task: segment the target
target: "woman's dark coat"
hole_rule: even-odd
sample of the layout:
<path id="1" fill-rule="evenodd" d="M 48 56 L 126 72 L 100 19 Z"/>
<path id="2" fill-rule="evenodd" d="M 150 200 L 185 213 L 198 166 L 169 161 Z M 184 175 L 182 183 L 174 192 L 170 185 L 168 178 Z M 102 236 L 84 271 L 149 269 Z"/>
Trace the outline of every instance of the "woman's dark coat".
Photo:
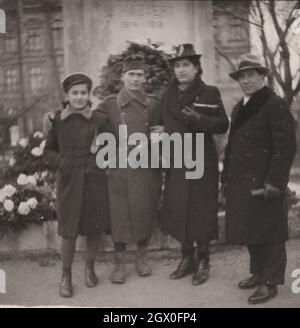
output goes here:
<path id="1" fill-rule="evenodd" d="M 94 138 L 98 133 L 106 131 L 106 119 L 104 115 L 98 111 L 93 111 L 89 118 L 77 113 L 71 115 L 64 119 L 61 118 L 62 112 L 58 111 L 53 117 L 52 122 L 52 128 L 49 130 L 45 148 L 45 156 L 51 162 L 57 164 L 57 182 L 56 186 L 57 190 L 56 203 L 58 219 L 58 233 L 64 237 L 74 237 L 79 234 L 86 235 L 100 233 L 109 229 L 109 213 L 107 183 L 107 177 L 104 170 L 97 168 L 95 154 L 92 154 L 90 150 Z"/>
<path id="2" fill-rule="evenodd" d="M 192 133 L 193 147 L 193 154 L 195 154 L 195 143 L 196 133 L 204 133 L 204 175 L 198 179 L 186 179 L 185 173 L 190 170 L 184 167 L 178 168 L 171 167 L 167 172 L 161 221 L 161 227 L 163 232 L 172 236 L 181 242 L 190 241 L 209 241 L 218 237 L 217 215 L 218 209 L 218 157 L 215 144 L 213 137 L 213 133 L 226 133 L 229 123 L 224 109 L 219 91 L 215 86 L 209 86 L 197 77 L 190 86 L 181 94 L 175 81 L 170 86 L 163 96 L 161 110 L 162 114 L 160 123 L 164 125 L 165 132 L 169 134 L 178 133 L 182 136 L 186 133 Z M 192 107 L 201 114 L 200 119 L 191 123 L 187 123 L 181 111 L 186 106 Z"/>
<path id="3" fill-rule="evenodd" d="M 288 236 L 287 210 L 285 204 L 285 193 L 289 177 L 290 168 L 295 155 L 296 147 L 294 121 L 286 103 L 268 88 L 264 87 L 251 96 L 250 100 L 244 106 L 242 100 L 235 106 L 232 115 L 231 127 L 222 176 L 222 180 L 225 184 L 226 206 L 226 234 L 228 242 L 242 244 L 255 244 L 278 243 L 287 240 Z M 265 183 L 280 189 L 282 193 L 280 197 L 270 200 L 265 200 L 263 196 L 251 196 L 251 190 L 262 189 Z"/>

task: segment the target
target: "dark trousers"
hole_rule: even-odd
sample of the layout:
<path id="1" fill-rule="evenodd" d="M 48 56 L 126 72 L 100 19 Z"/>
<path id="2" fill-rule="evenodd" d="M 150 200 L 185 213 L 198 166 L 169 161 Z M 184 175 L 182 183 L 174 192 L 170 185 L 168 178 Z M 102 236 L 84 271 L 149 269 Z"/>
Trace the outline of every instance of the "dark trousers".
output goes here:
<path id="1" fill-rule="evenodd" d="M 250 273 L 260 275 L 260 279 L 262 284 L 267 283 L 271 285 L 279 285 L 284 284 L 284 280 L 287 258 L 286 252 L 285 243 L 277 243 L 279 244 L 253 245 L 247 245 L 250 256 Z"/>
<path id="2" fill-rule="evenodd" d="M 209 241 L 197 241 L 197 258 L 200 260 L 209 260 Z M 194 254 L 195 250 L 195 249 L 192 242 L 185 242 L 181 244 L 181 249 L 183 257 L 184 256 L 189 256 Z"/>

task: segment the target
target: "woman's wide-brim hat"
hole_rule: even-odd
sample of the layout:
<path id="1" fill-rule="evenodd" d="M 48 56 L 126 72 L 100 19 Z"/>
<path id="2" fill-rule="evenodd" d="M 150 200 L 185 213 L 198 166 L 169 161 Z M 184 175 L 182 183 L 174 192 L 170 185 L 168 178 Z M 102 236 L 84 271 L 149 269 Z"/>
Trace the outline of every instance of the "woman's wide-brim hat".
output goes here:
<path id="1" fill-rule="evenodd" d="M 262 65 L 258 57 L 254 55 L 249 53 L 250 54 L 245 54 L 240 57 L 239 62 L 238 68 L 237 70 L 230 73 L 229 72 L 229 76 L 233 79 L 237 81 L 240 75 L 240 73 L 249 70 L 255 70 L 261 73 L 266 76 L 270 73 L 270 69 Z"/>
<path id="2" fill-rule="evenodd" d="M 173 63 L 178 60 L 188 58 L 186 59 L 193 58 L 198 59 L 203 55 L 199 54 L 196 54 L 193 44 L 188 44 L 182 44 L 177 47 L 176 48 L 176 52 L 175 56 L 167 60 L 171 63 Z"/>
<path id="3" fill-rule="evenodd" d="M 67 93 L 70 89 L 72 87 L 75 85 L 82 84 L 87 84 L 88 90 L 89 91 L 91 90 L 92 86 L 92 81 L 86 74 L 79 72 L 75 72 L 65 77 L 62 82 L 63 91 Z"/>

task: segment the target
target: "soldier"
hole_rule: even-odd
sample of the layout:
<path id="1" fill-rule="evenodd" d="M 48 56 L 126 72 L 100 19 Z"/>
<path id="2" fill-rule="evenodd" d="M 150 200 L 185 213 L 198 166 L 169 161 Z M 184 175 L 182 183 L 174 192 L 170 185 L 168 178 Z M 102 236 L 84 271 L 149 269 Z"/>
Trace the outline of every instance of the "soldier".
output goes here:
<path id="1" fill-rule="evenodd" d="M 245 289 L 257 287 L 256 291 L 249 298 L 249 303 L 254 304 L 265 302 L 277 295 L 277 285 L 283 284 L 286 264 L 286 255 L 285 242 L 288 238 L 288 230 L 287 211 L 285 198 L 290 169 L 295 155 L 296 147 L 294 121 L 286 102 L 265 85 L 265 76 L 269 73 L 269 69 L 261 65 L 258 58 L 251 54 L 241 56 L 238 70 L 229 74 L 231 78 L 238 82 L 244 96 L 233 108 L 231 126 L 222 176 L 222 181 L 224 185 L 226 201 L 226 234 L 228 243 L 246 244 L 250 255 L 250 269 L 251 277 L 240 282 L 238 287 Z"/>
<path id="2" fill-rule="evenodd" d="M 130 162 L 127 168 L 109 168 L 108 173 L 109 195 L 111 222 L 111 231 L 114 244 L 114 265 L 111 276 L 112 283 L 124 283 L 126 276 L 125 257 L 126 245 L 130 243 L 137 243 L 136 269 L 140 276 L 147 276 L 151 274 L 151 268 L 147 260 L 146 255 L 148 243 L 154 227 L 156 223 L 160 185 L 160 169 L 142 168 L 131 169 Z M 99 108 L 105 112 L 111 125 L 112 130 L 117 140 L 118 147 L 120 143 L 119 136 L 119 126 L 127 127 L 129 135 L 135 132 L 139 132 L 149 136 L 150 130 L 150 123 L 154 114 L 154 108 L 157 101 L 155 97 L 147 95 L 143 89 L 143 85 L 145 81 L 145 65 L 144 60 L 136 56 L 127 58 L 123 64 L 123 70 L 122 79 L 125 85 L 118 94 L 109 96 L 101 103 Z M 128 145 L 128 150 L 132 150 L 133 146 Z"/>

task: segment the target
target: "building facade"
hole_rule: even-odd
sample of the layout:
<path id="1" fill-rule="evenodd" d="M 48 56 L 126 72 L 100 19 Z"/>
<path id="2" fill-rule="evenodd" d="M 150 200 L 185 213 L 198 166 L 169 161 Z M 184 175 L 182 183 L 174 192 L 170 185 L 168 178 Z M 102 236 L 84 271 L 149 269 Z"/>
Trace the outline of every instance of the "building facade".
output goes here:
<path id="1" fill-rule="evenodd" d="M 0 8 L 4 9 L 7 18 L 6 34 L 0 34 L 0 120 L 9 117 L 15 117 L 20 129 L 20 136 L 41 128 L 44 113 L 59 107 L 63 96 L 60 87 L 60 82 L 65 73 L 75 71 L 84 71 L 91 74 L 96 86 L 101 66 L 105 64 L 108 54 L 117 50 L 119 37 L 125 40 L 128 34 L 140 31 L 155 33 L 156 41 L 161 36 L 166 39 L 170 28 L 176 19 L 182 19 L 182 26 L 177 26 L 173 33 L 174 37 L 171 42 L 176 42 L 180 29 L 186 29 L 186 33 L 182 34 L 182 43 L 191 40 L 203 54 L 205 81 L 218 85 L 222 94 L 227 112 L 229 113 L 233 104 L 240 96 L 237 86 L 228 76 L 228 72 L 232 70 L 232 65 L 241 54 L 249 51 L 249 34 L 247 2 L 231 1 L 162 1 L 150 0 L 146 1 L 70 0 L 0 0 Z M 180 14 L 185 10 L 185 17 Z M 193 15 L 194 19 L 187 19 Z M 98 40 L 99 35 L 104 38 Z"/>

